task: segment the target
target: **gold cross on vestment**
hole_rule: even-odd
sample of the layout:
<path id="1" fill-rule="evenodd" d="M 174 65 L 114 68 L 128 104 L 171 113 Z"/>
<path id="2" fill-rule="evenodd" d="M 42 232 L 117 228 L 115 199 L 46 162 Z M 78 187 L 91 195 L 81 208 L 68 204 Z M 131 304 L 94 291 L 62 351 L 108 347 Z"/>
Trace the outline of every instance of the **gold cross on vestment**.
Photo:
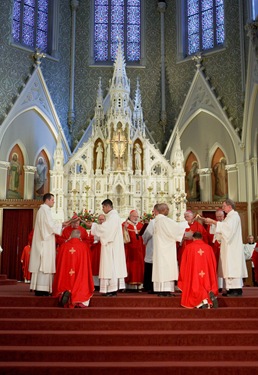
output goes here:
<path id="1" fill-rule="evenodd" d="M 73 275 L 75 272 L 72 268 L 69 272 L 70 276 L 74 276 Z"/>
<path id="2" fill-rule="evenodd" d="M 201 257 L 204 252 L 201 248 L 200 248 L 201 249 L 197 252 L 200 254 Z"/>
<path id="3" fill-rule="evenodd" d="M 68 251 L 73 255 L 73 253 L 77 252 L 76 251 L 73 247 Z"/>
<path id="4" fill-rule="evenodd" d="M 205 274 L 203 271 L 202 271 L 198 274 L 203 278 Z"/>

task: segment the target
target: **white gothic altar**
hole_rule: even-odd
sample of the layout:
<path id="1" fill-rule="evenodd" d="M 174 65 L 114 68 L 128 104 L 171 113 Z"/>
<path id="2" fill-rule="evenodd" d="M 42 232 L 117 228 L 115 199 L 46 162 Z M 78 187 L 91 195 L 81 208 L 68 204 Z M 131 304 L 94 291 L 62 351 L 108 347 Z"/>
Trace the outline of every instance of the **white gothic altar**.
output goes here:
<path id="1" fill-rule="evenodd" d="M 179 135 L 176 140 L 170 163 L 166 160 L 157 147 L 153 143 L 144 122 L 139 79 L 137 85 L 133 100 L 130 96 L 130 81 L 127 76 L 125 61 L 120 42 L 107 97 L 103 97 L 101 79 L 99 79 L 95 110 L 95 115 L 69 160 L 64 166 L 61 138 L 59 137 L 54 157 L 54 166 L 51 172 L 51 191 L 56 197 L 56 214 L 57 218 L 71 217 L 74 211 L 78 213 L 86 209 L 94 213 L 101 213 L 101 202 L 106 198 L 111 199 L 122 217 L 126 217 L 131 209 L 137 209 L 140 214 L 151 212 L 154 204 L 158 202 L 167 202 L 171 210 L 171 217 L 177 220 L 182 219 L 186 204 L 185 185 L 184 159 L 180 144 Z"/>

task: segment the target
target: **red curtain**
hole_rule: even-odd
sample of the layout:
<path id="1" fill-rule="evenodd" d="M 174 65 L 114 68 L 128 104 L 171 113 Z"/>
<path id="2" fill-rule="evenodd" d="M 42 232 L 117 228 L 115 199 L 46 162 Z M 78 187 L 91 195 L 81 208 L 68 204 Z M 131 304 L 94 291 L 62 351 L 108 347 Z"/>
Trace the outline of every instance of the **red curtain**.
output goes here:
<path id="1" fill-rule="evenodd" d="M 3 216 L 3 234 L 2 249 L 3 247 L 1 266 L 1 273 L 6 274 L 9 279 L 23 280 L 22 270 L 20 261 L 22 252 L 24 247 L 28 244 L 28 235 L 33 227 L 33 209 L 4 209 Z"/>

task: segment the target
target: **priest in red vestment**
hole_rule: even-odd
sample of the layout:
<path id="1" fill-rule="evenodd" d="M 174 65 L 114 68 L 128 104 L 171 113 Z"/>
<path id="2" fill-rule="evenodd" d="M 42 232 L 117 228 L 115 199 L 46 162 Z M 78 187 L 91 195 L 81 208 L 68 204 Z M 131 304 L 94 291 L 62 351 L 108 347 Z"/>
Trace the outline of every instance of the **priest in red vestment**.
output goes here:
<path id="1" fill-rule="evenodd" d="M 255 247 L 252 254 L 252 258 L 251 258 L 254 265 L 254 286 L 258 286 L 258 242 L 256 242 L 255 245 Z"/>
<path id="2" fill-rule="evenodd" d="M 193 233 L 193 242 L 187 245 L 182 256 L 179 278 L 178 283 L 178 287 L 182 290 L 181 301 L 181 306 L 188 308 L 211 308 L 209 307 L 217 308 L 218 304 L 216 296 L 218 293 L 218 288 L 216 268 L 216 262 L 212 247 L 204 242 L 202 239 L 202 234 L 198 232 Z"/>
<path id="3" fill-rule="evenodd" d="M 125 243 L 125 248 L 126 262 L 128 275 L 125 280 L 127 289 L 135 289 L 140 290 L 143 283 L 144 277 L 144 267 L 145 247 L 141 236 L 139 236 L 139 233 L 144 224 L 138 221 L 139 217 L 137 210 L 132 210 L 129 215 L 129 218 L 122 224 L 123 230 L 127 230 L 129 234 L 130 238 L 130 242 Z"/>
<path id="4" fill-rule="evenodd" d="M 57 242 L 59 246 L 70 238 L 72 231 L 76 229 L 80 231 L 81 237 L 81 241 L 82 241 L 88 244 L 90 241 L 88 234 L 86 229 L 80 225 L 80 218 L 76 215 L 78 214 L 74 214 L 74 215 L 71 220 L 72 220 L 71 224 L 64 228 L 61 235 L 57 238 Z"/>
<path id="5" fill-rule="evenodd" d="M 209 244 L 212 246 L 216 260 L 217 264 L 217 268 L 218 266 L 220 255 L 220 247 L 221 243 L 220 236 L 217 234 L 215 234 L 214 226 L 213 225 L 209 225 L 208 230 L 208 234 Z M 224 212 L 222 209 L 218 209 L 215 213 L 215 215 L 216 221 L 220 221 L 221 222 L 224 220 L 225 216 Z"/>
<path id="6" fill-rule="evenodd" d="M 77 307 L 84 308 L 88 306 L 94 290 L 94 285 L 92 275 L 89 246 L 80 239 L 80 231 L 77 229 L 72 231 L 70 239 L 60 246 L 56 260 L 56 272 L 53 284 L 53 297 L 60 297 L 61 305 L 72 308 Z"/>
<path id="7" fill-rule="evenodd" d="M 208 234 L 206 230 L 202 224 L 195 219 L 195 214 L 191 211 L 189 210 L 184 213 L 184 217 L 185 219 L 188 223 L 189 228 L 186 228 L 185 233 L 183 239 L 177 248 L 177 257 L 179 266 L 180 266 L 181 262 L 182 255 L 186 246 L 194 241 L 192 236 L 194 232 L 200 232 L 202 235 L 203 241 L 208 244 Z"/>
<path id="8" fill-rule="evenodd" d="M 24 281 L 26 283 L 30 283 L 31 278 L 31 274 L 29 271 L 29 266 L 30 256 L 31 246 L 33 235 L 34 230 L 32 229 L 28 236 L 28 243 L 24 248 L 21 257 L 22 268 Z"/>
<path id="9" fill-rule="evenodd" d="M 22 268 L 24 281 L 26 283 L 30 283 L 31 277 L 31 272 L 30 274 L 28 267 L 29 269 L 29 264 L 31 247 L 29 243 L 28 245 L 27 244 L 23 249 L 23 251 L 21 257 Z"/>

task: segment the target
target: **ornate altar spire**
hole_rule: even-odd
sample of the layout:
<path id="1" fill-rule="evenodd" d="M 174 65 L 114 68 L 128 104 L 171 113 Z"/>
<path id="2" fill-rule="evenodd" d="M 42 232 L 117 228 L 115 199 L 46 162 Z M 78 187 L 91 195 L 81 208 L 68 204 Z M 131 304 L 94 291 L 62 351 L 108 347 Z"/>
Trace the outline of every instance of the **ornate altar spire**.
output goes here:
<path id="1" fill-rule="evenodd" d="M 134 104 L 133 119 L 133 124 L 136 129 L 140 129 L 141 130 L 143 126 L 143 113 L 141 100 L 141 96 L 139 79 L 137 76 L 137 83 L 136 87 Z"/>
<path id="2" fill-rule="evenodd" d="M 110 112 L 112 119 L 112 121 L 116 122 L 116 119 L 122 120 L 123 118 L 127 123 L 131 119 L 130 98 L 130 81 L 127 76 L 125 67 L 126 67 L 124 55 L 122 48 L 121 42 L 119 39 L 116 59 L 114 65 L 114 71 L 111 83 L 109 93 L 110 91 L 110 101 L 111 105 Z"/>
<path id="3" fill-rule="evenodd" d="M 180 139 L 178 128 L 177 127 L 176 133 L 176 137 L 174 146 L 172 154 L 172 160 L 171 160 L 175 170 L 179 172 L 184 172 L 184 167 L 183 165 L 184 161 L 184 157 L 183 152 L 181 148 L 181 144 Z"/>
<path id="4" fill-rule="evenodd" d="M 102 127 L 104 123 L 104 116 L 103 99 L 103 95 L 102 86 L 101 77 L 99 77 L 99 82 L 98 86 L 96 103 L 95 110 L 95 121 L 94 128 L 98 127 Z"/>
<path id="5" fill-rule="evenodd" d="M 116 90 L 122 90 L 128 93 L 129 95 L 130 91 L 130 81 L 127 76 L 126 71 L 126 66 L 124 54 L 122 47 L 121 41 L 119 38 L 117 53 L 114 65 L 114 71 L 111 84 L 111 91 Z"/>
<path id="6" fill-rule="evenodd" d="M 56 171 L 63 171 L 64 157 L 63 149 L 62 144 L 61 138 L 61 134 L 59 131 L 57 139 L 57 143 L 53 158 L 54 159 L 54 163 L 53 170 Z"/>

